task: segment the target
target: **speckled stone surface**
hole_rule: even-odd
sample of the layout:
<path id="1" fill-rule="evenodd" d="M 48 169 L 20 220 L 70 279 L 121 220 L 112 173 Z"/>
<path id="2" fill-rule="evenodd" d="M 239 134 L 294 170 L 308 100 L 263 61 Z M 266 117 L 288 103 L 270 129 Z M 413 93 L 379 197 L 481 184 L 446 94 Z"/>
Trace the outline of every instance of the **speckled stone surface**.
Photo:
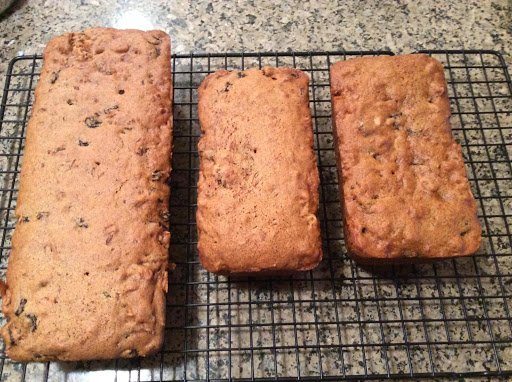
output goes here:
<path id="1" fill-rule="evenodd" d="M 358 50 L 388 49 L 398 53 L 435 48 L 451 49 L 463 48 L 492 49 L 502 52 L 510 64 L 512 38 L 510 5 L 507 0 L 483 1 L 422 1 L 386 0 L 365 2 L 351 1 L 250 0 L 246 1 L 163 1 L 65 0 L 43 0 L 39 1 L 17 0 L 14 6 L 0 17 L 0 62 L 2 75 L 8 61 L 20 51 L 30 54 L 39 53 L 52 36 L 93 26 L 108 26 L 121 28 L 162 29 L 171 35 L 175 53 L 199 52 L 280 51 Z"/>
<path id="2" fill-rule="evenodd" d="M 510 98 L 495 98 L 493 102 L 485 95 L 506 96 L 510 91 L 503 82 L 470 87 L 466 84 L 449 86 L 450 95 L 461 97 L 458 103 L 452 101 L 452 111 L 469 113 L 451 117 L 456 140 L 473 144 L 464 148 L 465 160 L 482 161 L 467 169 L 474 190 L 487 197 L 479 203 L 479 212 L 488 216 L 484 231 L 494 236 L 485 240 L 477 258 L 389 270 L 366 269 L 353 265 L 347 258 L 341 239 L 340 209 L 337 200 L 335 167 L 322 168 L 325 200 L 335 201 L 319 211 L 321 219 L 330 218 L 323 227 L 325 259 L 316 271 L 289 279 L 259 280 L 232 280 L 207 274 L 197 262 L 185 266 L 182 262 L 197 259 L 195 227 L 185 224 L 193 219 L 194 195 L 179 187 L 194 184 L 196 174 L 178 170 L 199 165 L 195 147 L 199 130 L 195 108 L 188 105 L 197 101 L 197 93 L 185 88 L 191 84 L 197 88 L 209 66 L 206 60 L 196 59 L 193 72 L 175 75 L 175 154 L 173 162 L 171 224 L 172 237 L 171 258 L 180 263 L 170 277 L 165 353 L 147 359 L 80 363 L 18 364 L 2 360 L 1 381 L 31 380 L 107 381 L 170 380 L 217 378 L 238 378 L 288 376 L 317 377 L 321 373 L 332 376 L 355 375 L 375 374 L 420 372 L 443 371 L 454 372 L 496 370 L 495 354 L 499 357 L 502 369 L 512 370 L 512 350 L 510 345 L 469 345 L 467 341 L 512 341 L 512 322 L 493 318 L 512 314 L 512 259 L 507 227 L 512 223 L 499 215 L 512 215 L 512 170 L 507 159 L 512 156 L 512 129 L 500 130 L 496 127 L 512 126 L 511 113 L 494 114 L 493 110 L 512 110 Z M 511 4 L 507 1 L 315 1 L 117 1 L 20 0 L 0 18 L 0 82 L 2 86 L 9 60 L 19 54 L 41 53 L 47 41 L 56 35 L 93 26 L 110 26 L 120 28 L 161 29 L 171 34 L 173 53 L 285 51 L 388 50 L 402 54 L 421 49 L 491 49 L 501 52 L 509 66 L 512 62 Z M 313 115 L 329 115 L 329 89 L 320 85 L 329 82 L 325 56 L 310 60 L 298 57 L 296 65 L 304 69 L 316 68 Z M 321 164 L 334 164 L 329 118 L 315 119 Z M 452 81 L 503 79 L 503 70 L 494 69 L 454 70 Z M 468 57 L 452 56 L 450 65 L 479 64 L 500 66 L 494 55 Z M 0 221 L 13 225 L 12 210 L 6 210 L 8 199 L 5 194 L 0 195 Z M 3 124 L 1 136 L 21 135 L 22 124 Z M 5 119 L 23 119 L 25 108 L 9 107 Z M 0 152 L 14 153 L 17 140 L 1 140 Z M 0 168 L 16 169 L 15 158 L 2 156 Z M 9 103 L 24 103 L 27 93 L 13 91 Z M 190 70 L 190 60 L 176 60 L 176 72 Z M 12 88 L 27 87 L 27 78 L 13 78 Z M 12 174 L 0 178 L 1 187 L 11 188 Z M 210 69 L 225 66 L 224 59 L 210 61 Z M 8 250 L 0 257 L 0 272 L 6 267 Z M 239 58 L 227 61 L 229 68 L 241 68 Z M 31 69 L 28 62 L 16 64 L 15 71 Z M 291 58 L 282 58 L 280 65 L 293 65 Z M 245 67 L 258 65 L 256 60 L 246 59 Z M 475 94 L 483 97 L 474 103 L 468 98 Z M 343 352 L 332 346 L 340 343 L 344 344 Z M 296 344 L 308 348 L 295 353 Z M 458 274 L 470 276 L 464 279 L 451 277 Z M 488 157 L 500 163 L 484 163 Z M 445 66 L 447 57 L 437 56 Z M 417 343 L 406 347 L 402 344 L 407 341 Z M 184 350 L 195 350 L 185 358 Z M 475 117 L 474 111 L 488 113 Z M 273 355 L 272 346 L 281 349 Z M 454 341 L 460 345 L 442 345 Z M 498 256 L 484 256 L 494 251 Z M 271 58 L 262 64 L 272 64 Z"/>

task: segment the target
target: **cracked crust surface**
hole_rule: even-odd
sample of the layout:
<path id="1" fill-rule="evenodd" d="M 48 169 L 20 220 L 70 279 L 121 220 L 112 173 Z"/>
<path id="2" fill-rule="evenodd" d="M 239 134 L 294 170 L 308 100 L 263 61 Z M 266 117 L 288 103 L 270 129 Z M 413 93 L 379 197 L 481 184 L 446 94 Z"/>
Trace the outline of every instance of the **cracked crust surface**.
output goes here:
<path id="1" fill-rule="evenodd" d="M 306 74 L 297 69 L 265 67 L 261 70 L 254 68 L 241 72 L 220 70 L 208 76 L 199 88 L 199 117 L 203 133 L 199 143 L 200 163 L 197 216 L 198 236 L 198 248 L 201 262 L 207 270 L 217 273 L 281 272 L 313 269 L 320 261 L 322 256 L 319 223 L 316 216 L 319 202 L 318 188 L 319 178 L 313 148 L 313 134 L 308 95 L 309 80 Z"/>
<path id="2" fill-rule="evenodd" d="M 15 361 L 74 360 L 142 356 L 158 351 L 164 335 L 169 233 L 167 228 L 169 188 L 166 182 L 170 172 L 172 129 L 170 50 L 170 38 L 163 32 L 94 28 L 53 38 L 44 50 L 44 63 L 36 90 L 32 116 L 29 122 L 20 180 L 20 188 L 16 210 L 18 221 L 13 237 L 7 273 L 7 289 L 3 291 L 3 311 L 9 322 L 1 330 L 7 355 Z"/>
<path id="3" fill-rule="evenodd" d="M 358 58 L 334 64 L 331 70 L 331 86 L 333 113 L 333 128 L 338 166 L 339 189 L 343 206 L 345 241 L 350 254 L 357 260 L 367 263 L 404 262 L 425 261 L 471 254 L 478 250 L 481 240 L 481 229 L 477 216 L 477 209 L 466 175 L 461 149 L 452 136 L 449 123 L 450 107 L 442 64 L 433 58 L 418 54 L 414 55 L 370 57 Z"/>

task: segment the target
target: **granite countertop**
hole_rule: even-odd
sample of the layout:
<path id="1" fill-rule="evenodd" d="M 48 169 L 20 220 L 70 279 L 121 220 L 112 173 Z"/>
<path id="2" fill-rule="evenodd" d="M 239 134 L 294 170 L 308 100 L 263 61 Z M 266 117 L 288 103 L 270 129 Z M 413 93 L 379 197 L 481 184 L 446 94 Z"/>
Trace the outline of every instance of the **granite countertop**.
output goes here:
<path id="1" fill-rule="evenodd" d="M 14 6 L 0 17 L 0 78 L 2 78 L 8 61 L 20 52 L 27 54 L 41 53 L 49 38 L 73 30 L 79 30 L 94 26 L 105 26 L 121 28 L 162 29 L 171 35 L 173 53 L 204 52 L 278 51 L 384 50 L 405 53 L 420 49 L 493 49 L 503 53 L 508 63 L 512 62 L 511 55 L 512 32 L 510 3 L 506 0 L 490 1 L 423 1 L 387 0 L 367 2 L 351 1 L 303 1 L 297 0 L 273 1 L 269 0 L 227 1 L 141 1 L 87 0 L 76 1 L 43 0 L 39 1 L 17 0 Z"/>
<path id="2" fill-rule="evenodd" d="M 287 51 L 388 50 L 398 53 L 407 53 L 422 49 L 488 49 L 500 52 L 510 68 L 512 61 L 512 41 L 511 4 L 508 0 L 485 1 L 388 0 L 363 2 L 357 1 L 243 0 L 214 2 L 203 0 L 174 1 L 96 0 L 19 0 L 0 17 L 0 85 L 4 80 L 9 60 L 20 54 L 40 54 L 51 37 L 70 31 L 85 29 L 92 26 L 164 30 L 172 36 L 172 53 Z M 47 373 L 50 380 L 91 381 L 113 379 L 118 369 L 117 381 L 158 380 L 160 375 L 160 357 L 143 360 L 53 364 L 48 370 L 45 364 L 31 364 L 25 366 L 7 361 L 3 365 L 2 381 L 19 381 L 24 373 L 27 380 L 41 381 Z M 489 368 L 491 355 L 482 350 L 465 347 L 461 350 L 450 349 L 436 354 L 449 371 L 467 370 L 468 366 Z M 205 309 L 190 307 L 188 325 L 206 325 L 206 317 L 210 317 L 212 325 L 226 323 L 226 312 L 219 308 Z M 246 303 L 248 293 L 254 300 L 265 301 L 270 298 L 265 283 L 255 283 L 249 291 L 243 282 L 239 288 L 231 287 L 231 298 Z M 166 367 L 161 371 L 166 379 L 183 378 L 183 355 L 165 354 Z M 199 303 L 204 302 L 206 292 L 211 302 L 221 303 L 226 300 L 226 290 L 218 289 L 207 291 L 198 287 L 189 289 L 191 299 Z M 210 346 L 226 346 L 226 331 L 211 330 L 207 338 L 199 332 L 193 346 L 204 348 L 209 340 Z M 393 361 L 393 372 L 408 371 L 407 358 L 403 348 L 391 346 L 387 354 Z M 204 353 L 188 357 L 189 369 L 188 378 L 205 378 Z M 209 360 L 212 376 L 227 377 L 225 355 L 212 354 Z M 234 360 L 233 376 L 250 376 L 248 354 L 240 354 Z M 429 371 L 425 350 L 412 348 L 410 356 L 417 370 Z M 267 353 L 254 358 L 262 377 L 275 366 Z M 280 360 L 277 368 L 284 374 L 297 375 L 293 351 L 286 361 Z M 315 354 L 306 354 L 302 373 L 316 375 Z M 463 325 L 455 325 L 446 330 L 453 339 L 466 341 Z M 378 351 L 366 354 L 374 368 L 383 372 L 382 354 Z M 323 343 L 334 343 L 337 329 L 327 326 L 321 329 Z M 342 341 L 351 341 L 359 335 L 361 329 L 345 325 Z M 272 346 L 268 334 L 262 330 L 254 334 L 257 346 Z M 347 355 L 353 372 L 365 372 L 359 356 Z M 285 322 L 290 316 L 290 307 L 285 304 L 271 312 Z M 391 320 L 398 320 L 396 309 L 389 305 L 377 313 Z M 383 282 L 378 292 L 393 298 L 397 286 Z M 287 287 L 276 284 L 271 289 L 284 300 L 298 297 L 287 295 Z M 167 347 L 183 345 L 183 332 L 178 332 L 175 338 L 166 338 Z M 326 368 L 339 368 L 340 364 L 336 354 L 326 355 Z M 328 304 L 317 307 L 327 320 L 334 320 L 332 306 Z M 301 307 L 302 321 L 314 321 L 312 306 Z M 267 324 L 271 318 L 265 302 L 256 319 Z M 508 369 L 512 368 L 512 350 L 504 350 L 499 353 Z M 306 329 L 302 334 L 304 343 L 315 343 L 315 329 Z M 286 345 L 294 335 L 284 330 L 277 333 L 279 344 Z M 446 339 L 442 326 L 432 325 L 432 338 Z M 339 313 L 348 315 L 344 319 L 357 321 L 354 310 L 340 306 Z M 439 306 L 426 306 L 423 314 L 439 318 Z M 415 290 L 404 284 L 401 294 L 414 300 Z M 404 307 L 404 314 L 419 318 L 417 306 Z M 316 298 L 329 295 L 330 284 L 316 290 Z M 460 292 L 462 286 L 443 285 L 447 294 Z M 237 310 L 237 322 L 247 322 L 247 310 Z M 211 280 L 203 271 L 195 268 L 193 278 Z M 485 329 L 474 327 L 474 338 L 486 338 Z M 376 319 L 377 312 L 370 307 L 362 313 L 369 319 Z M 408 328 L 411 336 L 422 335 L 422 326 Z M 421 285 L 422 293 L 438 293 L 432 285 Z M 172 314 L 171 319 L 181 323 L 184 315 L 183 311 Z M 449 264 L 437 269 L 440 274 L 453 272 Z M 387 337 L 401 332 L 390 325 Z M 294 293 L 309 293 L 308 283 L 304 280 L 304 289 Z M 241 332 L 238 346 L 248 346 Z M 471 293 L 472 284 L 462 285 L 464 292 Z M 374 342 L 379 342 L 379 334 L 371 333 Z M 512 268 L 508 257 L 508 263 L 502 265 L 507 271 Z M 447 310 L 446 314 L 460 314 L 459 307 L 452 312 Z M 344 298 L 343 285 L 340 281 L 340 298 Z M 365 270 L 357 269 L 358 275 L 369 275 Z M 343 268 L 338 275 L 342 281 L 345 274 Z M 504 339 L 508 335 L 495 328 Z M 174 277 L 180 277 L 179 267 Z"/>

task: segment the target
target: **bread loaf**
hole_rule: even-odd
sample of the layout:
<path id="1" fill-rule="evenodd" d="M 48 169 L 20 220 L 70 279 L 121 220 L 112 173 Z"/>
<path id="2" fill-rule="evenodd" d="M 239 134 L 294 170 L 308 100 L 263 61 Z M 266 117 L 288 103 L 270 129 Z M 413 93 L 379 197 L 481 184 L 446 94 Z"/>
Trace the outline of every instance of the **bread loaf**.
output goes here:
<path id="1" fill-rule="evenodd" d="M 442 64 L 433 58 L 417 54 L 397 56 L 364 57 L 336 63 L 331 67 L 331 82 L 333 121 L 338 168 L 340 196 L 343 206 L 345 242 L 349 253 L 358 261 L 370 264 L 427 261 L 471 254 L 479 248 L 481 240 L 481 229 L 477 216 L 477 209 L 466 175 L 461 149 L 452 136 L 449 122 L 450 106 Z"/>
<path id="2" fill-rule="evenodd" d="M 17 361 L 72 360 L 142 356 L 158 351 L 164 335 L 169 234 L 168 229 L 168 208 L 172 129 L 172 99 L 170 60 L 170 38 L 163 32 L 93 28 L 53 38 L 44 51 L 44 63 L 35 92 L 35 101 L 27 132 L 16 212 L 18 221 L 13 237 L 7 273 L 7 288 L 4 292 L 2 309 L 8 321 L 1 331 L 7 355 Z"/>
<path id="3" fill-rule="evenodd" d="M 210 272 L 229 274 L 262 272 L 273 273 L 313 269 L 320 261 L 322 256 L 319 223 L 316 216 L 319 202 L 318 188 L 319 180 L 313 148 L 313 134 L 308 95 L 308 76 L 298 69 L 265 67 L 261 70 L 255 68 L 244 71 L 217 71 L 206 78 L 199 88 L 199 117 L 203 134 L 198 145 L 201 159 L 198 186 L 197 224 L 199 237 L 198 247 L 201 263 Z"/>

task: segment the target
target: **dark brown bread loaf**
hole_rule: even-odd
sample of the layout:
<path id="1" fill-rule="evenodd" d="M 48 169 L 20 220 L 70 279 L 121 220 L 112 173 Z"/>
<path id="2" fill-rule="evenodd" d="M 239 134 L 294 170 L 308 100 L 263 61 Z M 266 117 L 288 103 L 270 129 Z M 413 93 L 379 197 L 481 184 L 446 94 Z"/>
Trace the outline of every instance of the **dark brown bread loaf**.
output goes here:
<path id="1" fill-rule="evenodd" d="M 18 221 L 14 234 L 7 272 L 7 288 L 4 292 L 2 309 L 9 322 L 1 330 L 8 356 L 16 361 L 71 360 L 142 356 L 156 351 L 161 345 L 164 333 L 169 234 L 167 226 L 169 188 L 166 181 L 170 173 L 172 126 L 170 58 L 170 38 L 163 32 L 93 28 L 82 32 L 69 33 L 52 39 L 44 51 L 44 63 L 35 94 L 36 98 L 28 128 L 16 214 Z"/>
<path id="2" fill-rule="evenodd" d="M 198 190 L 197 222 L 199 238 L 198 247 L 201 262 L 208 271 L 219 273 L 281 272 L 313 269 L 320 261 L 322 256 L 319 224 L 315 214 L 319 203 L 318 187 L 319 179 L 313 148 L 313 131 L 308 96 L 308 77 L 302 70 L 266 67 L 261 70 L 255 68 L 242 72 L 220 70 L 206 78 L 199 88 L 199 117 L 203 133 L 198 147 L 201 157 Z"/>
<path id="3" fill-rule="evenodd" d="M 350 254 L 363 263 L 379 263 L 425 261 L 471 254 L 479 248 L 481 240 L 481 228 L 477 218 L 476 205 L 469 186 L 460 147 L 452 137 L 449 123 L 450 107 L 442 64 L 426 55 L 406 55 L 359 58 L 337 63 L 331 68 L 331 84 L 334 132 L 339 174 L 339 185 L 344 214 L 345 241 Z"/>

